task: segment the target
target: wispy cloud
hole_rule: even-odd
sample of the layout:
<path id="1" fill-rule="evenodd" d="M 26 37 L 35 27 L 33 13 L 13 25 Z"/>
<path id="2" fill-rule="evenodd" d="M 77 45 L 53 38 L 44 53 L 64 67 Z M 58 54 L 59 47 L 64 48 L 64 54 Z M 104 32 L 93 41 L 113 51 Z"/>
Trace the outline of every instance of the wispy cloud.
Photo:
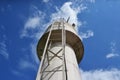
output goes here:
<path id="1" fill-rule="evenodd" d="M 37 66 L 39 63 L 39 62 L 36 52 L 36 45 L 38 40 L 44 31 L 43 28 L 44 30 L 44 19 L 46 14 L 38 9 L 36 6 L 32 6 L 32 14 L 31 12 L 28 18 L 24 24 L 24 27 L 22 31 L 21 32 L 20 36 L 23 40 L 26 36 L 26 38 L 30 38 L 33 39 L 33 42 L 30 43 L 29 48 L 30 53 L 25 55 L 24 53 L 24 56 L 20 58 L 17 65 L 17 69 L 14 70 L 13 68 L 12 73 L 19 76 L 19 75 L 23 75 L 21 71 L 23 70 L 27 70 L 26 71 L 30 69 L 37 71 Z"/>
<path id="2" fill-rule="evenodd" d="M 33 34 L 29 34 L 32 33 L 33 30 L 34 29 L 39 25 L 40 18 L 38 17 L 32 17 L 34 18 L 29 18 L 25 25 L 24 30 L 22 32 L 21 37 L 33 37 L 34 35 L 33 36 L 34 33 L 33 31 Z"/>
<path id="3" fill-rule="evenodd" d="M 120 78 L 120 70 L 116 69 L 105 70 L 101 69 L 99 70 L 95 70 L 85 71 L 81 70 L 82 80 L 119 80 Z"/>
<path id="4" fill-rule="evenodd" d="M 80 35 L 81 39 L 86 39 L 94 36 L 94 32 L 90 30 L 88 30 L 88 31 L 84 33 L 82 32 L 80 32 Z"/>
<path id="5" fill-rule="evenodd" d="M 74 23 L 76 24 L 76 28 L 78 32 L 78 28 L 82 25 L 82 22 L 78 19 L 78 15 L 83 11 L 88 8 L 81 3 L 83 1 L 81 0 L 81 2 L 76 0 L 75 1 L 67 2 L 64 3 L 61 7 L 55 6 L 56 8 L 56 12 L 50 14 L 50 22 L 46 23 L 44 23 L 47 16 L 45 16 L 46 14 L 38 9 L 36 6 L 33 6 L 33 9 L 35 9 L 33 13 L 32 12 L 32 16 L 29 16 L 29 17 L 25 23 L 24 28 L 22 31 L 21 37 L 29 37 L 39 39 L 39 38 L 42 34 L 48 25 L 52 22 L 61 18 L 64 18 L 65 20 L 69 19 L 67 18 L 70 17 L 69 22 L 70 24 Z M 90 38 L 88 37 L 93 36 L 93 31 L 88 30 L 87 33 L 82 33 L 83 38 Z"/>
<path id="6" fill-rule="evenodd" d="M 76 6 L 72 3 L 74 2 L 67 2 L 63 4 L 60 8 L 60 10 L 57 6 L 56 8 L 57 12 L 52 14 L 51 17 L 52 22 L 54 20 L 56 20 L 60 18 L 63 18 L 67 20 L 68 17 L 70 17 L 69 23 L 71 24 L 74 23 L 77 25 L 75 26 L 79 26 L 83 24 L 78 20 L 78 17 L 77 17 L 80 12 L 81 14 L 82 9 L 83 10 L 87 8 L 81 4 L 78 6 Z"/>
<path id="7" fill-rule="evenodd" d="M 24 56 L 23 57 L 18 59 L 18 63 L 14 66 L 15 67 L 11 69 L 11 73 L 17 76 L 25 76 L 25 73 L 23 73 L 30 70 L 37 71 L 37 65 L 39 65 L 35 63 L 33 58 L 33 60 L 31 60 L 31 53 L 30 55 L 24 54 Z"/>
<path id="8" fill-rule="evenodd" d="M 32 54 L 31 55 L 32 59 L 34 60 L 36 64 L 39 64 L 39 60 L 37 55 L 36 52 L 37 54 L 36 49 L 37 43 L 32 43 L 30 46 Z"/>
<path id="9" fill-rule="evenodd" d="M 37 16 L 33 17 L 30 17 L 25 24 L 25 29 L 29 29 L 29 28 L 33 29 L 37 27 L 38 25 L 39 27 L 40 18 Z"/>
<path id="10" fill-rule="evenodd" d="M 37 34 L 37 33 L 41 31 L 41 29 L 43 29 L 44 20 L 45 14 L 46 13 L 44 13 L 38 9 L 38 8 L 34 6 L 35 7 L 31 7 L 35 10 L 34 11 L 32 14 L 31 13 L 29 17 L 26 21 L 24 25 L 24 28 L 21 33 L 21 38 L 26 37 L 31 37 L 35 38 Z"/>
<path id="11" fill-rule="evenodd" d="M 109 54 L 107 54 L 106 57 L 107 59 L 111 58 L 120 56 L 118 55 L 120 54 L 111 53 Z"/>
<path id="12" fill-rule="evenodd" d="M 7 38 L 5 34 L 4 35 L 5 27 L 3 26 L 4 25 L 0 26 L 0 55 L 2 55 L 7 61 L 9 59 L 9 55 L 7 50 L 7 46 L 6 42 Z"/>
<path id="13" fill-rule="evenodd" d="M 76 24 L 76 28 L 77 32 L 79 32 L 78 29 L 79 27 L 80 29 L 80 25 L 81 27 L 83 23 L 78 19 L 78 15 L 83 11 L 87 9 L 88 8 L 81 3 L 84 1 L 80 0 L 81 1 L 77 0 L 73 1 L 71 0 L 71 2 L 65 2 L 60 8 L 56 7 L 56 11 L 58 12 L 52 13 L 51 17 L 51 21 L 58 20 L 56 19 L 63 18 L 67 20 L 68 17 L 70 17 L 69 23 L 71 24 L 74 23 Z M 94 36 L 94 32 L 91 30 L 87 30 L 87 31 L 83 33 L 84 32 L 80 32 L 80 38 L 83 39 L 87 39 Z M 91 3 L 96 1 L 94 0 L 88 0 L 88 2 L 92 2 Z"/>
<path id="14" fill-rule="evenodd" d="M 18 76 L 22 76 L 23 74 L 22 75 L 20 71 L 11 69 L 11 73 Z"/>
<path id="15" fill-rule="evenodd" d="M 9 59 L 9 55 L 6 47 L 6 43 L 3 41 L 4 42 L 0 42 L 0 55 L 2 55 L 5 59 Z"/>
<path id="16" fill-rule="evenodd" d="M 24 75 L 23 74 L 22 70 L 27 70 L 25 71 L 30 70 L 38 71 L 37 70 L 37 66 L 39 63 L 39 61 L 37 57 L 36 50 L 36 45 L 38 40 L 44 31 L 43 28 L 44 30 L 44 19 L 46 14 L 38 9 L 36 6 L 32 6 L 31 9 L 32 7 L 31 11 L 32 9 L 32 14 L 31 12 L 28 18 L 24 24 L 24 27 L 22 31 L 21 32 L 20 36 L 23 40 L 26 36 L 26 38 L 30 38 L 33 39 L 33 42 L 30 43 L 29 48 L 30 53 L 25 55 L 25 54 L 18 60 L 17 69 L 13 69 L 12 72 L 14 74 L 18 76 L 20 75 Z"/>
<path id="17" fill-rule="evenodd" d="M 97 1 L 95 0 L 88 0 L 89 2 L 94 3 Z"/>
<path id="18" fill-rule="evenodd" d="M 29 69 L 36 70 L 36 65 L 32 62 L 31 62 L 28 60 L 24 59 L 20 59 L 18 66 L 19 69 L 24 70 Z"/>
<path id="19" fill-rule="evenodd" d="M 87 2 L 91 3 L 95 3 L 97 1 L 95 0 L 69 0 L 71 1 L 77 3 L 75 4 Z"/>
<path id="20" fill-rule="evenodd" d="M 21 67 L 26 68 L 24 67 L 29 67 L 31 64 L 31 67 L 35 67 L 37 63 L 38 66 L 39 62 L 36 52 L 36 48 L 38 39 L 40 38 L 43 33 L 45 28 L 44 29 L 45 24 L 44 23 L 44 19 L 46 14 L 38 9 L 36 6 L 32 6 L 32 10 L 34 10 L 32 12 L 26 21 L 24 25 L 24 27 L 22 31 L 21 32 L 20 38 L 21 37 L 22 38 L 27 37 L 28 38 L 32 38 L 33 40 L 34 41 L 30 43 L 29 48 L 30 52 L 31 52 L 29 56 L 33 61 L 35 64 L 33 64 L 25 57 L 20 59 L 22 60 L 19 61 L 19 65 L 20 63 Z M 25 64 L 22 64 L 23 63 Z"/>
<path id="21" fill-rule="evenodd" d="M 3 4 L 0 8 L 0 12 L 4 13 L 6 11 L 11 11 L 12 9 L 12 7 L 9 3 L 8 5 L 4 5 L 3 7 Z"/>
<path id="22" fill-rule="evenodd" d="M 119 57 L 120 56 L 117 52 L 116 43 L 114 42 L 109 43 L 112 45 L 110 46 L 111 52 L 105 56 L 107 57 L 105 58 L 109 59 L 115 57 Z"/>
<path id="23" fill-rule="evenodd" d="M 50 1 L 48 0 L 43 0 L 43 2 L 47 3 L 48 2 Z"/>

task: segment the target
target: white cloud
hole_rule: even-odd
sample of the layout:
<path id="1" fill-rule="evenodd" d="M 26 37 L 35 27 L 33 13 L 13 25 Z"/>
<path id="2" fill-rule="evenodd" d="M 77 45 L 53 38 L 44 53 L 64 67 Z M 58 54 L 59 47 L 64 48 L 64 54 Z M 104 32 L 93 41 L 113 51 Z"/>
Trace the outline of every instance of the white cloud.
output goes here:
<path id="1" fill-rule="evenodd" d="M 82 39 L 86 39 L 94 36 L 94 32 L 90 30 L 89 30 L 85 33 L 81 32 L 80 35 L 80 36 Z"/>
<path id="2" fill-rule="evenodd" d="M 32 44 L 30 45 L 32 54 L 31 56 L 33 59 L 34 61 L 35 59 L 35 63 L 39 64 L 39 60 L 37 55 L 36 48 L 37 44 L 36 46 L 37 43 Z"/>
<path id="3" fill-rule="evenodd" d="M 43 2 L 47 3 L 48 2 L 50 1 L 48 0 L 43 0 Z"/>
<path id="4" fill-rule="evenodd" d="M 37 67 L 38 64 L 33 60 L 35 59 L 31 59 L 32 57 L 31 53 L 30 55 L 23 54 L 25 55 L 21 58 L 19 60 L 18 58 L 18 63 L 16 65 L 13 69 L 11 69 L 12 74 L 16 75 L 17 76 L 25 76 L 26 73 L 23 72 L 25 71 L 25 72 L 30 70 L 37 71 L 38 70 Z"/>
<path id="5" fill-rule="evenodd" d="M 5 28 L 2 24 L 0 27 L 0 55 L 3 56 L 7 61 L 9 58 L 9 56 L 7 48 L 7 43 L 6 45 L 7 40 L 6 42 L 7 38 L 5 34 L 4 35 Z"/>
<path id="6" fill-rule="evenodd" d="M 60 18 L 64 18 L 66 21 L 68 18 L 69 16 L 70 18 L 69 22 L 70 24 L 75 23 L 76 25 L 76 29 L 78 33 L 78 29 L 83 23 L 78 19 L 78 15 L 84 10 L 88 8 L 82 4 L 82 0 L 78 1 L 80 0 L 74 0 L 76 1 L 66 2 L 60 7 L 60 10 L 57 6 L 56 8 L 57 12 L 52 14 L 51 17 L 51 21 L 58 20 Z M 94 36 L 94 32 L 90 30 L 89 30 L 85 33 L 81 32 L 80 34 L 80 38 L 82 39 L 86 39 Z M 89 0 L 89 2 L 93 2 L 96 0 Z"/>
<path id="7" fill-rule="evenodd" d="M 105 70 L 101 69 L 99 70 L 95 70 L 85 71 L 81 70 L 81 72 L 82 80 L 120 80 L 120 70 L 116 69 Z"/>
<path id="8" fill-rule="evenodd" d="M 30 17 L 27 21 L 25 25 L 25 29 L 31 28 L 32 29 L 37 28 L 35 27 L 39 26 L 39 22 L 40 20 L 39 16 L 35 16 L 37 17 L 31 17 L 33 18 Z"/>
<path id="9" fill-rule="evenodd" d="M 39 33 L 43 28 L 44 21 L 45 13 L 42 12 L 35 7 L 32 8 L 35 8 L 35 12 L 32 13 L 34 14 L 30 14 L 33 16 L 29 16 L 29 17 L 25 23 L 24 28 L 22 31 L 21 36 L 20 34 L 21 38 L 26 37 L 31 37 L 35 38 L 37 33 Z"/>
<path id="10" fill-rule="evenodd" d="M 17 74 L 20 73 L 21 70 L 25 70 L 30 69 L 38 71 L 37 70 L 37 65 L 39 64 L 39 60 L 36 53 L 36 45 L 38 40 L 44 31 L 45 27 L 43 26 L 45 26 L 44 21 L 45 21 L 44 19 L 46 14 L 39 10 L 36 6 L 32 6 L 32 10 L 33 10 L 32 12 L 26 21 L 24 25 L 24 27 L 20 36 L 22 38 L 26 37 L 28 38 L 32 38 L 33 40 L 29 46 L 29 51 L 32 53 L 25 55 L 21 58 L 20 59 L 17 66 L 19 67 L 15 70 L 13 70 L 13 74 Z"/>
<path id="11" fill-rule="evenodd" d="M 5 59 L 9 59 L 9 55 L 7 50 L 5 42 L 0 42 L 0 55 L 2 55 Z"/>
<path id="12" fill-rule="evenodd" d="M 71 1 L 77 3 L 75 4 L 86 2 L 95 3 L 97 1 L 95 0 L 69 0 Z"/>
<path id="13" fill-rule="evenodd" d="M 12 70 L 14 69 L 11 70 L 12 74 L 19 76 L 23 75 L 22 74 L 20 71 L 16 70 Z"/>
<path id="14" fill-rule="evenodd" d="M 118 55 L 120 54 L 111 53 L 109 54 L 107 54 L 106 57 L 107 59 L 111 58 L 120 56 Z"/>
<path id="15" fill-rule="evenodd" d="M 115 57 L 119 57 L 120 56 L 117 52 L 116 45 L 116 43 L 114 42 L 109 43 L 112 45 L 110 46 L 111 52 L 105 56 L 107 57 L 105 58 L 109 59 Z"/>
<path id="16" fill-rule="evenodd" d="M 83 10 L 87 8 L 85 7 L 81 4 L 78 6 L 73 5 L 73 3 L 71 2 L 68 2 L 64 3 L 60 9 L 57 7 L 56 8 L 57 12 L 52 14 L 51 17 L 52 22 L 54 20 L 56 20 L 62 18 L 64 18 L 66 21 L 69 16 L 70 18 L 69 22 L 70 24 L 74 23 L 77 25 L 75 26 L 80 26 L 81 24 L 80 20 L 79 22 L 78 19 L 78 14 L 81 13 L 82 9 Z"/>
<path id="17" fill-rule="evenodd" d="M 88 0 L 89 2 L 94 3 L 97 1 L 95 0 Z"/>
<path id="18" fill-rule="evenodd" d="M 35 64 L 34 63 L 29 61 L 29 60 L 24 59 L 20 59 L 18 66 L 20 70 L 21 68 L 22 70 L 25 69 L 23 70 L 28 69 L 36 70 L 37 69 Z"/>

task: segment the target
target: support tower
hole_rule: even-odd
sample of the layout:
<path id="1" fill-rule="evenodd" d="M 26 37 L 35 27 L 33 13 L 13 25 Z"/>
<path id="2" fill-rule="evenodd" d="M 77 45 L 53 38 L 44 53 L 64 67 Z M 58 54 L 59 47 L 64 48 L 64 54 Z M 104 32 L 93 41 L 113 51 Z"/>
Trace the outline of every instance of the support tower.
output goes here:
<path id="1" fill-rule="evenodd" d="M 67 22 L 63 19 L 58 20 L 60 21 L 56 21 L 51 24 L 45 32 L 39 41 L 37 47 L 37 54 L 39 58 L 41 61 L 40 65 L 36 79 L 37 80 L 81 80 L 81 78 L 78 65 L 82 59 L 84 50 L 83 45 L 75 29 L 75 24 L 72 25 Z"/>

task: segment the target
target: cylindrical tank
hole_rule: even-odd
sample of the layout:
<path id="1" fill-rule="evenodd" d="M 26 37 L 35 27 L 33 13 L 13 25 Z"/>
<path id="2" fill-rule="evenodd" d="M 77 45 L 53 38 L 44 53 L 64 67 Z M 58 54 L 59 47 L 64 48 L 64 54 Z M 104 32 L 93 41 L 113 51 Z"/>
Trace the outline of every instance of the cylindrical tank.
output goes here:
<path id="1" fill-rule="evenodd" d="M 37 54 L 41 62 L 38 72 L 36 80 L 81 80 L 81 78 L 79 70 L 78 64 L 81 60 L 82 59 L 84 50 L 83 45 L 75 29 L 75 25 L 72 25 L 63 20 L 58 20 L 60 21 L 56 21 L 50 25 L 41 38 L 38 43 L 37 48 Z"/>

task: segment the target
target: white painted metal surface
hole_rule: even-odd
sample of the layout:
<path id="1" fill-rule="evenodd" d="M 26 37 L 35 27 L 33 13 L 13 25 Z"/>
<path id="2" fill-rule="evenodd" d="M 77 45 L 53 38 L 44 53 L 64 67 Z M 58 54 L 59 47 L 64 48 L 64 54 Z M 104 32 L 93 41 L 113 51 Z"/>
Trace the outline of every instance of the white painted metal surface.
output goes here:
<path id="1" fill-rule="evenodd" d="M 77 35 L 77 33 L 75 29 L 75 26 L 73 26 L 70 24 L 66 22 L 64 22 L 65 30 L 67 30 Z M 62 29 L 63 25 L 61 21 L 57 21 L 52 24 L 53 30 L 57 30 Z M 46 31 L 46 33 L 50 31 L 51 26 L 50 25 Z"/>
<path id="2" fill-rule="evenodd" d="M 83 46 L 81 41 L 77 35 L 75 28 L 63 20 L 61 21 L 54 22 L 51 26 L 50 24 L 49 28 L 48 28 L 45 33 L 40 40 L 37 47 L 38 56 L 41 60 L 40 69 L 39 67 L 38 73 L 36 79 L 37 80 L 81 80 L 80 72 L 79 71 L 78 62 L 80 62 L 82 58 L 83 54 Z M 42 56 L 42 60 L 41 58 Z"/>
<path id="3" fill-rule="evenodd" d="M 81 80 L 80 74 L 76 58 L 74 51 L 69 45 L 66 45 L 65 48 L 65 54 L 67 69 L 67 73 L 68 79 L 66 80 Z M 64 78 L 62 73 L 63 72 L 59 70 L 62 70 L 62 67 L 61 67 L 58 69 L 59 71 L 54 73 L 53 71 L 54 75 L 50 78 L 50 77 L 52 73 L 48 74 L 46 74 L 50 72 L 48 72 L 44 73 L 43 76 L 44 77 L 46 77 L 42 80 L 65 80 L 62 78 Z M 57 67 L 62 65 L 62 60 L 60 58 L 56 57 L 55 58 L 51 60 L 49 64 L 50 64 L 48 68 L 47 67 L 46 71 L 50 71 Z M 56 43 L 52 45 L 50 50 L 55 53 L 57 53 L 61 48 L 62 50 L 62 47 L 61 43 Z M 49 52 L 49 54 L 48 52 L 49 56 L 55 56 L 53 54 Z M 58 54 L 58 56 L 62 56 L 62 51 Z M 48 63 L 47 62 L 46 60 L 46 64 L 42 67 L 45 68 Z M 35 80 L 40 80 L 40 74 L 38 74 L 39 77 Z"/>

